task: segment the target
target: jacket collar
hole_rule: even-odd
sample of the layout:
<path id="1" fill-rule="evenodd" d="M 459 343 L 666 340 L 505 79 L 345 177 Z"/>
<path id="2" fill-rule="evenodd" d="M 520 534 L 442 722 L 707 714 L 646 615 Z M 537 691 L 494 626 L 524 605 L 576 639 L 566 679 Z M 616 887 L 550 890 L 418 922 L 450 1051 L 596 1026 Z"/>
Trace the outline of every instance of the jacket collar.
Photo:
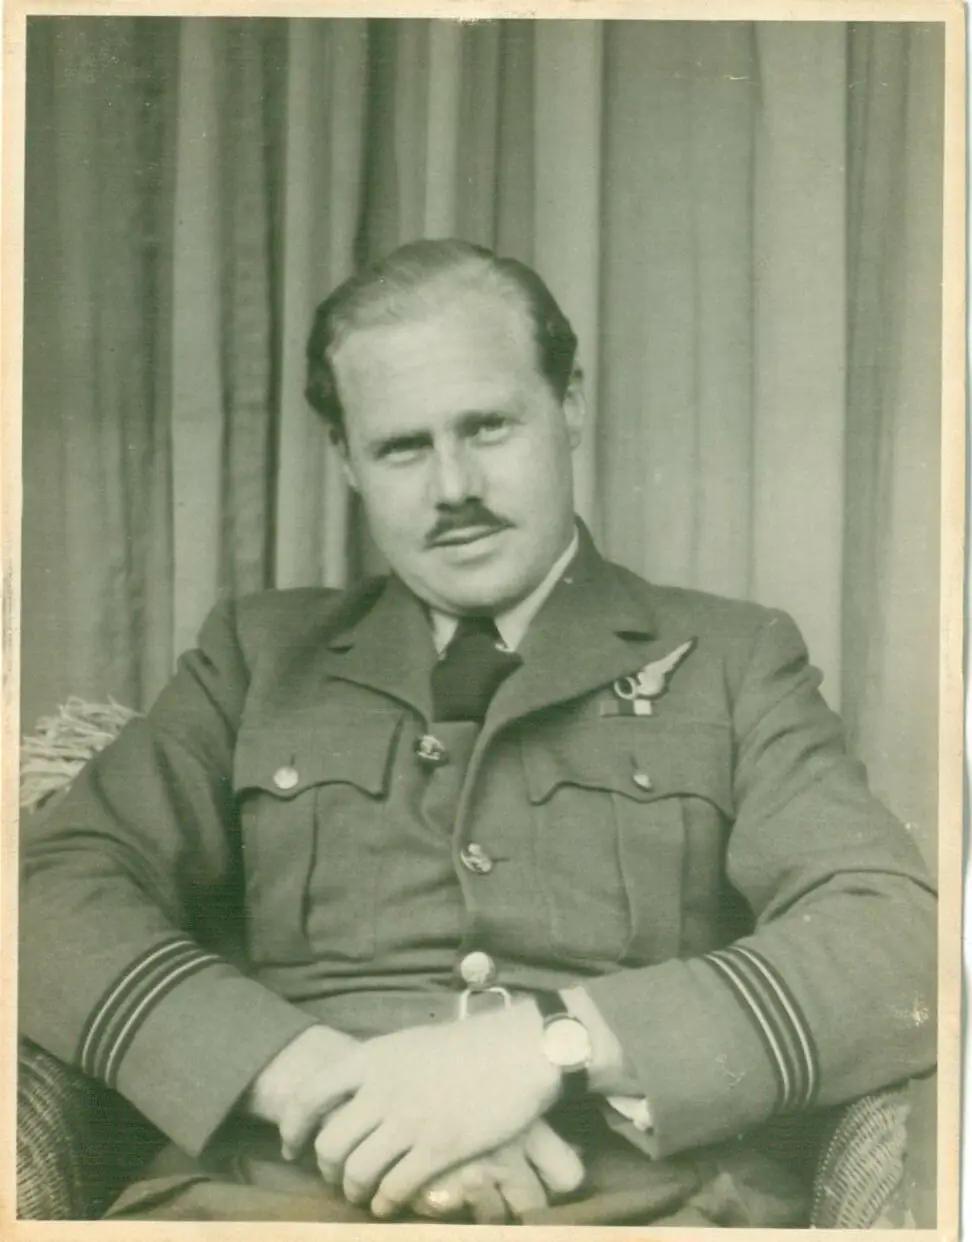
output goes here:
<path id="1" fill-rule="evenodd" d="M 586 527 L 579 522 L 579 550 L 534 618 L 520 648 L 524 663 L 500 687 L 489 708 L 484 727 L 490 734 L 512 720 L 592 691 L 644 664 L 643 645 L 656 632 L 647 599 L 635 599 L 625 583 L 623 571 L 601 558 Z M 328 641 L 327 674 L 359 684 L 409 704 L 427 720 L 431 714 L 430 675 L 437 658 L 426 608 L 395 575 L 390 576 L 373 606 L 360 619 Z"/>
<path id="2" fill-rule="evenodd" d="M 329 640 L 326 667 L 328 675 L 362 685 L 410 705 L 428 720 L 431 714 L 430 675 L 438 657 L 426 608 L 396 575 L 390 575 L 373 606 L 355 623 Z"/>
<path id="3" fill-rule="evenodd" d="M 491 733 L 513 720 L 590 692 L 642 666 L 644 644 L 655 634 L 655 623 L 646 599 L 636 601 L 626 584 L 623 572 L 600 556 L 586 527 L 580 523 L 580 545 L 577 554 L 534 619 L 519 650 L 525 663 L 500 686 L 487 714 L 485 728 Z"/>

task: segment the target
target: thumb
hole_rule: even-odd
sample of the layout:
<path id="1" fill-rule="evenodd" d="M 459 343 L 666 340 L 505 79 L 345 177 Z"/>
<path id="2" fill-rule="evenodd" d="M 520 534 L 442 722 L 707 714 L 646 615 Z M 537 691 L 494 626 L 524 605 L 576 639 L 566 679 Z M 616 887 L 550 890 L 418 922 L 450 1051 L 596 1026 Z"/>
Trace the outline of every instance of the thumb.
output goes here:
<path id="1" fill-rule="evenodd" d="M 584 1180 L 585 1172 L 583 1164 L 574 1149 L 545 1122 L 538 1120 L 530 1128 L 525 1136 L 524 1147 L 526 1156 L 549 1191 L 558 1194 L 567 1194 L 577 1190 Z"/>
<path id="2" fill-rule="evenodd" d="M 361 1083 L 359 1058 L 353 1054 L 314 1074 L 309 1081 L 293 1081 L 279 1124 L 282 1157 L 286 1160 L 294 1160 L 320 1128 L 328 1114 L 355 1094 Z"/>

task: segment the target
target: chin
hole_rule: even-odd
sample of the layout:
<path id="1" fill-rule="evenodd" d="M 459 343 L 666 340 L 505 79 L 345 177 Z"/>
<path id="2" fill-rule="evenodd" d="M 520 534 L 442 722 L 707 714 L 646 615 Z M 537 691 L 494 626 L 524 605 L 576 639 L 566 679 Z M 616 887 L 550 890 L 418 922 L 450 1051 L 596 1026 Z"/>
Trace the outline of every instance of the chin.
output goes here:
<path id="1" fill-rule="evenodd" d="M 531 588 L 522 586 L 518 583 L 505 579 L 501 581 L 451 583 L 442 585 L 442 589 L 436 593 L 444 602 L 448 601 L 448 608 L 457 612 L 472 611 L 482 611 L 496 614 L 512 607 L 528 594 Z"/>

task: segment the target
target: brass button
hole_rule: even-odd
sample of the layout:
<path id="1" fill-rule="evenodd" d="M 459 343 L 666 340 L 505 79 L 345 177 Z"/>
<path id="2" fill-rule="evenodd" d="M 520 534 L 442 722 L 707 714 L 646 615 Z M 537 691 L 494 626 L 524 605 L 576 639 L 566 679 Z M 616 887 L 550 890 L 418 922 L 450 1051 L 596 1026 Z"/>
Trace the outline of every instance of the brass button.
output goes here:
<path id="1" fill-rule="evenodd" d="M 489 954 L 482 951 L 473 951 L 462 958 L 459 964 L 459 970 L 462 978 L 466 985 L 472 988 L 487 988 L 495 981 L 497 973 L 496 964 Z"/>
<path id="2" fill-rule="evenodd" d="M 495 865 L 492 859 L 477 843 L 471 843 L 460 850 L 460 860 L 465 868 L 474 874 L 485 875 L 490 873 Z"/>
<path id="3" fill-rule="evenodd" d="M 646 772 L 638 771 L 633 774 L 632 779 L 634 784 L 641 789 L 647 792 L 653 788 L 653 783 L 650 777 Z"/>
<path id="4" fill-rule="evenodd" d="M 420 762 L 430 767 L 439 767 L 449 762 L 449 756 L 446 747 L 437 738 L 430 734 L 426 734 L 419 738 L 415 745 L 415 753 Z"/>
<path id="5" fill-rule="evenodd" d="M 277 769 L 273 776 L 273 782 L 277 788 L 283 791 L 288 791 L 294 789 L 299 783 L 300 778 L 297 770 L 293 766 L 286 765 Z"/>

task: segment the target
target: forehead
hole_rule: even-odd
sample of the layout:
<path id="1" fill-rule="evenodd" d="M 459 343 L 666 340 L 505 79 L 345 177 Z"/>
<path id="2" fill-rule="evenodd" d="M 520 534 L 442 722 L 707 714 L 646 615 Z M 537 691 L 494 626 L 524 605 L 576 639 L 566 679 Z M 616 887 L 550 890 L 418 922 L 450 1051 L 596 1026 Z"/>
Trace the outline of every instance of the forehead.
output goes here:
<path id="1" fill-rule="evenodd" d="M 526 308 L 511 300 L 478 292 L 444 297 L 441 307 L 424 308 L 416 317 L 398 322 L 351 329 L 331 355 L 342 403 L 350 420 L 364 416 L 369 422 L 379 411 L 397 411 L 474 408 L 490 398 L 511 397 L 544 382 L 539 367 L 532 321 Z"/>

